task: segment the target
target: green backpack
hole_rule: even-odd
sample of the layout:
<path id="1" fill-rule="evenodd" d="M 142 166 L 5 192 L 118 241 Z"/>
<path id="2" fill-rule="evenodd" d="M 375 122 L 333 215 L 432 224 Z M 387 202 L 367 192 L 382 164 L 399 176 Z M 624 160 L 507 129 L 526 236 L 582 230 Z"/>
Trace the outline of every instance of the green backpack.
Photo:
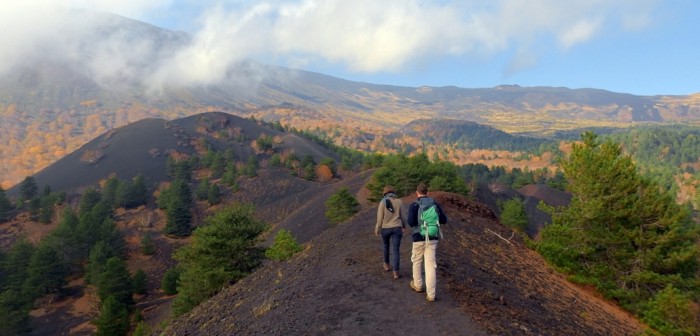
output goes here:
<path id="1" fill-rule="evenodd" d="M 439 220 L 439 216 L 436 205 L 433 200 L 429 198 L 426 198 L 421 200 L 419 204 L 418 217 L 419 218 L 420 234 L 424 237 L 426 237 L 426 231 L 429 238 L 436 238 L 442 236 L 440 230 Z"/>

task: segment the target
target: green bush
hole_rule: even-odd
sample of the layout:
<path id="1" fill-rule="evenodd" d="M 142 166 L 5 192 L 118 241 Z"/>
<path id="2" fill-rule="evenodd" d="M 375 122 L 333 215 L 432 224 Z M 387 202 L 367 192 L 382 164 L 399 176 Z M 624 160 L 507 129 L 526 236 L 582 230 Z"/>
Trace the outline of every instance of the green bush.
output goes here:
<path id="1" fill-rule="evenodd" d="M 263 256 L 260 248 L 256 246 L 259 240 L 259 235 L 266 229 L 266 225 L 254 217 L 254 207 L 247 205 L 235 204 L 220 210 L 205 219 L 204 224 L 195 230 L 190 243 L 176 251 L 174 256 L 182 270 L 177 285 L 178 294 L 173 303 L 173 315 L 178 316 L 190 310 L 222 289 L 224 285 L 238 281 L 244 277 L 258 266 Z"/>
<path id="2" fill-rule="evenodd" d="M 643 314 L 643 320 L 650 326 L 664 335 L 698 335 L 700 332 L 700 311 L 697 304 L 693 302 L 679 290 L 670 285 L 658 292 L 656 296 L 649 301 L 648 305 Z"/>
<path id="3" fill-rule="evenodd" d="M 396 193 L 400 196 L 408 195 L 414 192 L 417 185 L 422 182 L 430 182 L 429 187 L 431 191 L 443 191 L 456 193 L 466 195 L 468 191 L 468 187 L 461 175 L 459 168 L 450 162 L 443 161 L 431 162 L 425 154 L 420 154 L 412 157 L 408 157 L 404 155 L 391 155 L 384 157 L 381 161 L 381 167 L 376 170 L 372 177 L 372 181 L 366 185 L 370 192 L 369 201 L 374 202 L 378 202 L 383 196 L 382 190 L 385 185 L 391 185 L 395 187 Z"/>
<path id="4" fill-rule="evenodd" d="M 523 201 L 518 198 L 514 198 L 508 200 L 503 203 L 502 210 L 500 217 L 500 221 L 504 224 L 519 231 L 524 232 L 526 228 L 527 224 L 527 218 Z"/>
<path id="5" fill-rule="evenodd" d="M 298 252 L 302 250 L 302 248 L 291 233 L 291 232 L 285 229 L 281 229 L 275 237 L 274 243 L 265 251 L 265 256 L 270 259 L 280 261 L 288 259 L 293 255 Z"/>
<path id="6" fill-rule="evenodd" d="M 353 194 L 349 190 L 347 187 L 342 187 L 325 202 L 326 210 L 325 215 L 331 224 L 337 224 L 346 220 L 359 211 L 359 203 Z"/>

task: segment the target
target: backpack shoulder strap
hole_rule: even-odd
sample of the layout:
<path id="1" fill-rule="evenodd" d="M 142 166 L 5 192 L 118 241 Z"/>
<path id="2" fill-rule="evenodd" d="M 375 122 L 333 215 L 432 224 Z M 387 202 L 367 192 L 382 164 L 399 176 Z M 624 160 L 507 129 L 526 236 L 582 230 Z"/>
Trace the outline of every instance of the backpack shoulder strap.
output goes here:
<path id="1" fill-rule="evenodd" d="M 393 207 L 393 203 L 391 201 L 389 196 L 385 196 L 384 199 L 384 201 L 386 209 L 392 213 L 395 211 Z"/>

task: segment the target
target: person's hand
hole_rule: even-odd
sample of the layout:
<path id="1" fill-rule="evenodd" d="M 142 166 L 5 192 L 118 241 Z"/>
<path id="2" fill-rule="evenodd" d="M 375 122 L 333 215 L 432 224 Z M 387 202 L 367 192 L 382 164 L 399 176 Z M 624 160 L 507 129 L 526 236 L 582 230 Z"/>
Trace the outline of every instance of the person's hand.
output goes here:
<path id="1" fill-rule="evenodd" d="M 377 231 L 375 231 L 375 236 L 379 236 L 379 232 Z"/>

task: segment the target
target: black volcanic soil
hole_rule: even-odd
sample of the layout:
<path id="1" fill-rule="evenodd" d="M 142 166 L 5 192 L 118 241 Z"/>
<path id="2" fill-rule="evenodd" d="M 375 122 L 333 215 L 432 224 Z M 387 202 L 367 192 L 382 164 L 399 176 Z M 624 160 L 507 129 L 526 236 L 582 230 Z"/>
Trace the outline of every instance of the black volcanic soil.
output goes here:
<path id="1" fill-rule="evenodd" d="M 450 218 L 448 225 L 444 226 L 445 238 L 438 246 L 438 290 L 436 302 L 427 302 L 424 294 L 414 293 L 408 286 L 410 278 L 410 238 L 405 234 L 402 243 L 402 278 L 395 280 L 381 268 L 380 241 L 373 233 L 375 210 L 371 208 L 360 212 L 348 221 L 323 232 L 308 243 L 306 249 L 286 262 L 270 262 L 254 273 L 172 323 L 164 332 L 168 335 L 299 335 L 331 334 L 342 335 L 416 334 L 445 335 L 635 335 L 644 329 L 643 325 L 615 306 L 568 282 L 560 275 L 550 270 L 536 253 L 528 249 L 517 236 L 511 239 L 511 231 L 499 224 L 491 211 L 485 206 L 453 194 L 435 193 Z"/>

